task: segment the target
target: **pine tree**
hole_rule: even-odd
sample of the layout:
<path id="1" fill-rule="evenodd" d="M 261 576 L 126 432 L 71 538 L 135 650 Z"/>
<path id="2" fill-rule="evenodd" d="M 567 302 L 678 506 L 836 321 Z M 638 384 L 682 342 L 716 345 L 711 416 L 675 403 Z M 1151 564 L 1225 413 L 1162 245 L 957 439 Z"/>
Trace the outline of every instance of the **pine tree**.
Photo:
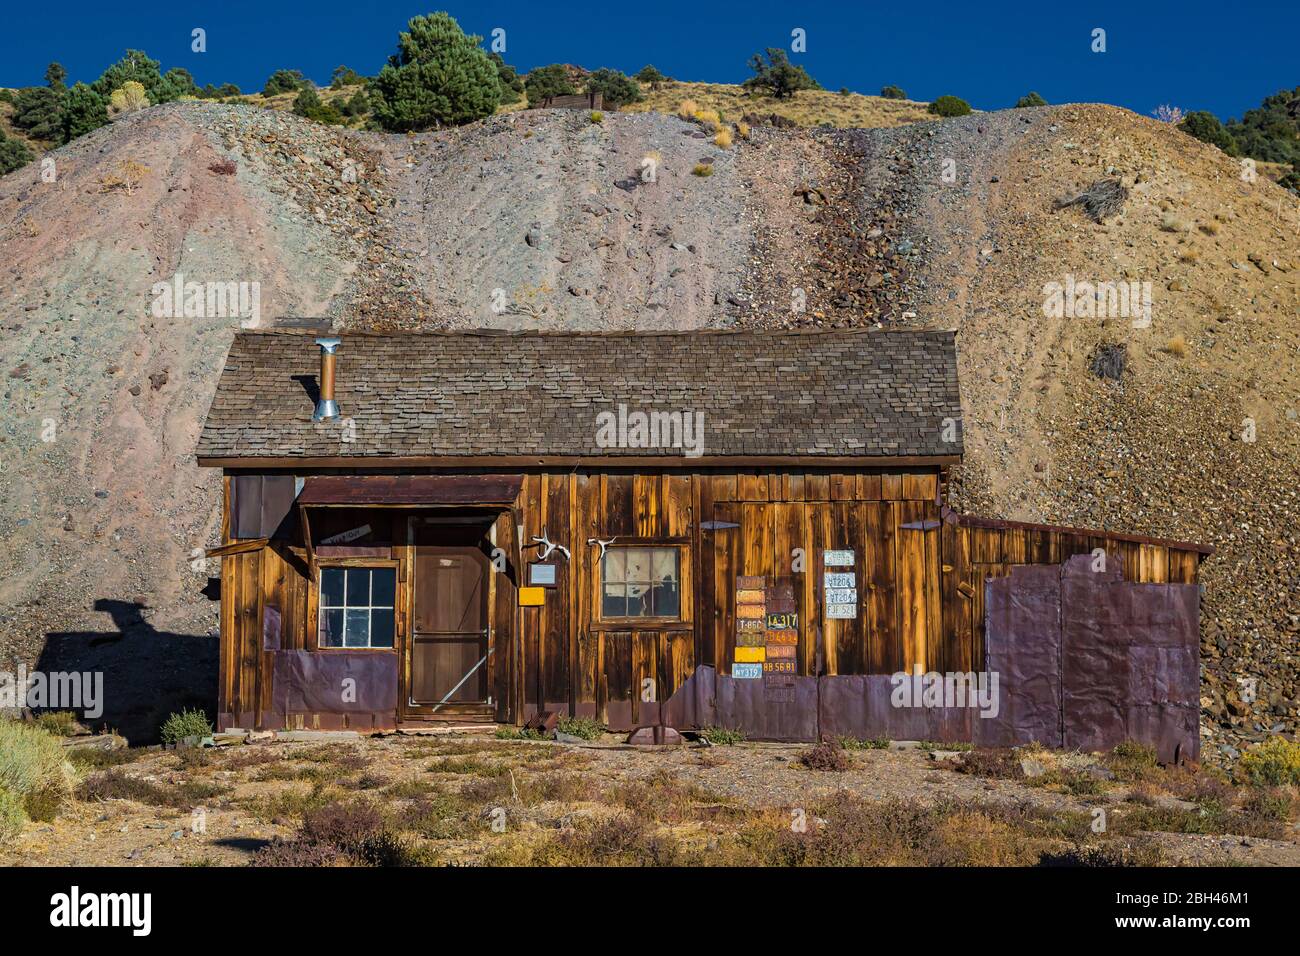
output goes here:
<path id="1" fill-rule="evenodd" d="M 48 65 L 45 75 L 46 83 L 49 88 L 60 92 L 66 89 L 67 70 L 57 62 L 53 62 Z"/>
<path id="2" fill-rule="evenodd" d="M 14 125 L 36 139 L 58 142 L 62 134 L 62 118 L 64 94 L 46 87 L 28 87 L 20 90 L 15 97 L 14 112 L 11 120 Z"/>
<path id="3" fill-rule="evenodd" d="M 30 163 L 33 159 L 33 155 L 30 149 L 20 140 L 6 137 L 2 129 L 0 131 L 0 175 L 4 175 Z"/>
<path id="4" fill-rule="evenodd" d="M 450 15 L 441 12 L 410 19 L 407 31 L 399 34 L 398 51 L 383 68 L 374 82 L 378 100 L 375 106 L 375 117 L 384 128 L 391 131 L 420 130 L 442 125 L 458 125 L 492 115 L 501 99 L 501 87 L 497 67 L 479 45 L 482 37 L 466 35 Z"/>
<path id="5" fill-rule="evenodd" d="M 67 97 L 63 114 L 63 141 L 67 142 L 92 131 L 108 122 L 108 117 L 105 101 L 89 86 L 83 83 L 77 83 L 70 90 Z"/>

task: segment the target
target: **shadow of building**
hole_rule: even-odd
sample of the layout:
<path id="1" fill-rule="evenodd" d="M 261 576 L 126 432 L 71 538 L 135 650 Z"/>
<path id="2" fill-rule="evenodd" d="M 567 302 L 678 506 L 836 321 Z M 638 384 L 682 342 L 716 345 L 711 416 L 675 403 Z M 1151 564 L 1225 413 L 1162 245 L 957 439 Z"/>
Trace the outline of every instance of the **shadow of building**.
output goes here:
<path id="1" fill-rule="evenodd" d="M 102 631 L 49 632 L 33 670 L 45 673 L 103 673 L 101 716 L 84 721 L 95 729 L 114 729 L 134 744 L 157 743 L 159 728 L 169 714 L 186 708 L 202 710 L 214 718 L 218 683 L 218 637 L 158 630 L 143 617 L 147 607 L 137 602 L 102 598 L 95 600 L 94 609 L 108 614 L 113 628 Z"/>

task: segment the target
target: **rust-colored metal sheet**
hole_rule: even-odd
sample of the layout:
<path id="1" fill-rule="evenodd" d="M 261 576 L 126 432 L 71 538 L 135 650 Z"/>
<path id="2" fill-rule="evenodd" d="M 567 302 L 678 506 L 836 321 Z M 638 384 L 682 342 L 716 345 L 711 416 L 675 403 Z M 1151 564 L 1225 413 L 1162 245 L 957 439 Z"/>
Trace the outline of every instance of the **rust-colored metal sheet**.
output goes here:
<path id="1" fill-rule="evenodd" d="M 469 474 L 465 475 L 341 475 L 315 476 L 307 478 L 298 497 L 298 504 L 308 506 L 355 505 L 425 506 L 444 505 L 506 505 L 515 501 L 523 484 L 523 477 L 518 475 Z"/>
<path id="2" fill-rule="evenodd" d="M 301 650 L 282 650 L 273 652 L 273 707 L 278 714 L 370 713 L 387 716 L 390 721 L 395 715 L 398 697 L 398 656 L 391 652 L 346 651 L 342 652 L 316 652 Z"/>

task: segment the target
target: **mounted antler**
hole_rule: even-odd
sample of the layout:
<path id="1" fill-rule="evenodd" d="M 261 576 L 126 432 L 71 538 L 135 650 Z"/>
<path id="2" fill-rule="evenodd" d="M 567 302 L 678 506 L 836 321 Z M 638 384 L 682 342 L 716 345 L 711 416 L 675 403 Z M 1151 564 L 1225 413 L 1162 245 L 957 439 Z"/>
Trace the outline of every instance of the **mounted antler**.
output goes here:
<path id="1" fill-rule="evenodd" d="M 611 539 L 603 540 L 596 538 L 590 538 L 586 540 L 589 545 L 595 544 L 600 546 L 600 556 L 602 560 L 606 553 L 607 547 L 613 544 L 617 539 L 617 537 L 612 537 Z"/>
<path id="2" fill-rule="evenodd" d="M 566 560 L 571 560 L 571 555 L 569 551 L 565 546 L 551 542 L 548 536 L 547 531 L 544 526 L 541 537 L 535 536 L 531 540 L 538 545 L 544 548 L 539 557 L 539 561 L 545 561 L 554 551 L 559 550 L 565 555 Z"/>

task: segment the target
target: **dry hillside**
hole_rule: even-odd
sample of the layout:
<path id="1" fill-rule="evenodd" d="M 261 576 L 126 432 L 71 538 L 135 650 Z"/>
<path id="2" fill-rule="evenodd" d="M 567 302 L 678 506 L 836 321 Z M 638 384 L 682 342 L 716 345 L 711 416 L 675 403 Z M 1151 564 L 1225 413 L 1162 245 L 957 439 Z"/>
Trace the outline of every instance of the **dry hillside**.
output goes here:
<path id="1" fill-rule="evenodd" d="M 1244 183 L 1233 160 L 1175 130 L 1111 107 L 1077 106 L 1008 111 L 890 129 L 788 130 L 762 126 L 724 150 L 698 125 L 657 113 L 515 112 L 455 130 L 399 138 L 323 127 L 278 111 L 181 102 L 131 115 L 56 152 L 58 181 L 41 183 L 36 164 L 0 179 L 0 259 L 4 274 L 0 425 L 0 657 L 35 661 L 56 631 L 67 655 L 91 645 L 110 670 L 128 655 L 154 661 L 159 687 L 140 717 L 196 692 L 180 661 L 212 643 L 216 607 L 199 593 L 212 570 L 190 560 L 214 535 L 218 479 L 193 465 L 193 444 L 237 318 L 155 318 L 151 286 L 172 279 L 260 282 L 262 322 L 286 315 L 327 317 L 343 327 L 415 328 L 466 325 L 603 328 L 912 324 L 959 328 L 968 461 L 952 490 L 955 505 L 991 514 L 1117 528 L 1207 541 L 1219 550 L 1206 564 L 1206 730 L 1239 741 L 1278 725 L 1294 731 L 1300 704 L 1296 587 L 1300 410 L 1296 369 L 1300 203 L 1270 182 Z M 1044 285 L 1065 279 L 1151 282 L 1152 322 L 1044 315 Z M 1052 201 L 1112 176 L 1130 188 L 1121 212 L 1101 225 Z M 1089 369 L 1102 341 L 1127 346 L 1124 374 L 1104 381 Z M 1260 701 L 1239 701 L 1237 677 L 1258 677 Z M 1255 420 L 1254 441 L 1240 441 L 1244 418 Z"/>

